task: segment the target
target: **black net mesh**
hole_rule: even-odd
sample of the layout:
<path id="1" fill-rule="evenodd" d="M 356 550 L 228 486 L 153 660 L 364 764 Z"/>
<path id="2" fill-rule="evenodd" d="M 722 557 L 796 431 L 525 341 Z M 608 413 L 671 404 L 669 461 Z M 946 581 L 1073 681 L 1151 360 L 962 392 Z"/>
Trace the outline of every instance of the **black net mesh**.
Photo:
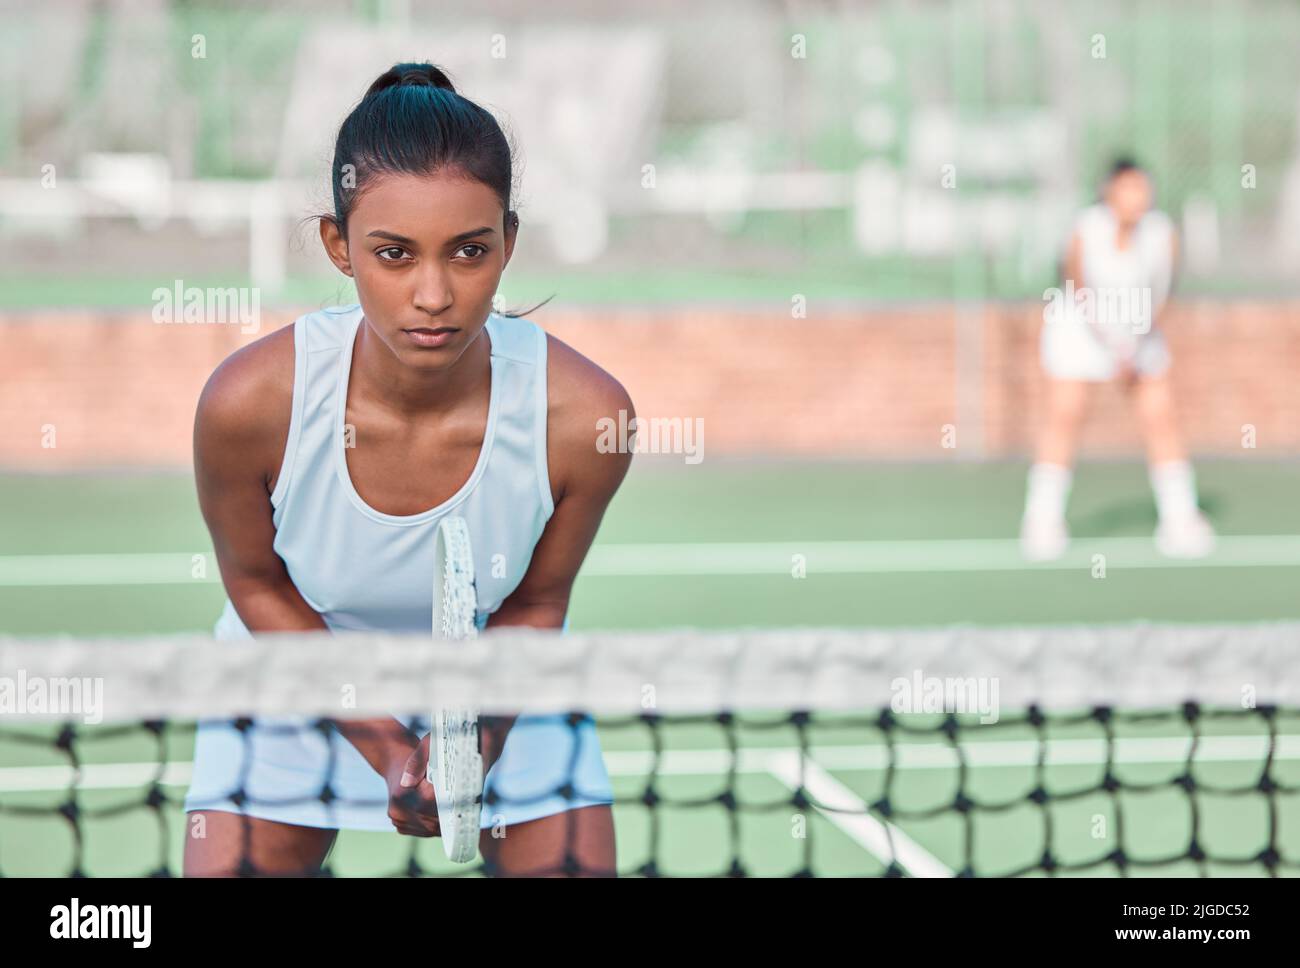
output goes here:
<path id="1" fill-rule="evenodd" d="M 645 876 L 974 876 L 1095 874 L 1294 875 L 1300 866 L 1300 708 L 1221 708 L 1189 701 L 1179 706 L 1138 711 L 1102 706 L 1059 713 L 1030 706 L 982 723 L 976 714 L 809 710 L 598 716 L 597 729 L 611 779 L 619 874 Z M 166 720 L 101 725 L 3 722 L 0 718 L 0 874 L 177 876 L 193 822 L 183 810 L 196 723 Z M 442 858 L 438 839 L 346 831 L 319 867 L 274 871 L 313 875 L 472 876 L 497 874 L 491 855 L 457 866 Z M 486 785 L 487 836 L 511 834 L 506 819 L 531 802 L 601 794 L 579 788 L 576 737 L 588 718 L 575 714 L 558 718 L 573 735 L 573 775 L 514 799 Z M 323 775 L 299 796 L 263 798 L 239 782 L 227 791 L 236 811 L 310 801 L 328 813 L 350 806 L 332 778 L 334 755 Z M 247 754 L 260 736 L 303 729 L 334 752 L 345 742 L 330 719 L 306 721 L 298 728 L 245 719 L 230 721 Z M 552 868 L 528 873 L 591 873 L 568 844 Z M 249 851 L 237 873 L 263 874 Z M 427 724 L 412 719 L 413 736 L 427 731 Z"/>

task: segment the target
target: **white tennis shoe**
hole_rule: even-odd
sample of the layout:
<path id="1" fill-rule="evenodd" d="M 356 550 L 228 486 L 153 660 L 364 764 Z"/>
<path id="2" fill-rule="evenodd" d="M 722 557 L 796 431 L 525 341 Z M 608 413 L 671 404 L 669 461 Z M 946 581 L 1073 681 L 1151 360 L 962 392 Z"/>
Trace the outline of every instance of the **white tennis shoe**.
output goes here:
<path id="1" fill-rule="evenodd" d="M 1026 560 L 1043 562 L 1056 560 L 1064 555 L 1069 546 L 1070 536 L 1064 519 L 1037 515 L 1023 517 L 1020 536 L 1020 546 L 1022 555 Z"/>
<path id="2" fill-rule="evenodd" d="M 1216 539 L 1215 530 L 1202 512 L 1197 512 L 1170 520 L 1161 520 L 1154 535 L 1157 550 L 1166 557 L 1190 559 L 1206 557 L 1213 552 Z"/>

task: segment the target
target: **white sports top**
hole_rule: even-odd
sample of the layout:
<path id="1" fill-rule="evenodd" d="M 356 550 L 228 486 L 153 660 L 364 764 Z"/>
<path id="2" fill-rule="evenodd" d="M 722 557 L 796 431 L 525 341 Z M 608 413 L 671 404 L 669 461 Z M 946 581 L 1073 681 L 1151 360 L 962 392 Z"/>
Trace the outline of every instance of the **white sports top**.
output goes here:
<path id="1" fill-rule="evenodd" d="M 389 515 L 367 505 L 353 486 L 346 464 L 344 429 L 346 396 L 354 343 L 363 315 L 360 305 L 317 311 L 296 319 L 292 416 L 284 458 L 271 501 L 276 534 L 273 547 L 285 563 L 296 588 L 332 629 L 431 633 L 434 533 L 440 518 L 451 512 L 466 518 L 474 551 L 479 627 L 521 583 L 533 551 L 554 509 L 547 467 L 546 442 L 547 396 L 545 331 L 530 321 L 490 314 L 485 328 L 491 344 L 491 391 L 485 436 L 476 466 L 463 486 L 441 505 L 414 515 Z M 220 638 L 242 638 L 249 634 L 228 598 L 214 633 Z"/>
<path id="2" fill-rule="evenodd" d="M 1168 296 L 1172 277 L 1172 222 L 1163 212 L 1152 210 L 1145 215 L 1134 229 L 1128 248 L 1122 250 L 1117 247 L 1118 224 L 1108 205 L 1096 204 L 1084 210 L 1078 218 L 1075 231 L 1080 241 L 1083 279 L 1075 283 L 1098 291 L 1098 323 L 1141 334 L 1149 331 L 1153 315 L 1157 313 Z M 1135 293 L 1146 290 L 1143 299 L 1122 298 L 1110 302 L 1104 295 Z"/>

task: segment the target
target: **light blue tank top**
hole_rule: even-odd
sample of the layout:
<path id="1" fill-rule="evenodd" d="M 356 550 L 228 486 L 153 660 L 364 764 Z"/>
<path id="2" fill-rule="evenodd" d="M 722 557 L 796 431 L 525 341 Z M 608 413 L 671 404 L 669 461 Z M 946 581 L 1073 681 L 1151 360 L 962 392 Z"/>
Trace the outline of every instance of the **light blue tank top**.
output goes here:
<path id="1" fill-rule="evenodd" d="M 274 545 L 298 590 L 332 630 L 377 630 L 431 635 L 434 533 L 440 518 L 453 512 L 467 519 L 474 555 L 479 627 L 521 583 L 536 544 L 554 510 L 546 455 L 546 332 L 529 321 L 490 314 L 485 328 L 491 345 L 491 390 L 486 432 L 477 464 L 466 483 L 444 503 L 415 515 L 390 515 L 367 506 L 354 488 L 346 466 L 344 428 L 346 396 L 354 344 L 363 316 L 360 306 L 321 310 L 298 318 L 295 327 L 295 369 L 291 423 L 283 461 L 271 501 L 276 534 Z M 185 808 L 226 810 L 297 825 L 390 831 L 386 784 L 350 743 L 336 733 L 326 736 L 299 720 L 258 718 L 256 728 L 242 735 L 228 722 L 201 722 L 196 737 L 194 770 Z M 592 720 L 569 724 L 561 717 L 521 715 L 486 781 L 499 800 L 484 803 L 482 826 L 519 823 L 582 806 L 611 803 L 612 792 Z M 228 598 L 214 631 L 217 638 L 244 639 L 250 635 Z M 333 798 L 324 804 L 318 794 L 328 774 Z"/>
<path id="2" fill-rule="evenodd" d="M 295 586 L 331 629 L 431 633 L 434 533 L 440 519 L 453 513 L 466 518 L 474 551 L 480 627 L 521 582 L 543 530 L 554 509 L 546 465 L 546 333 L 533 322 L 490 314 L 485 328 L 491 344 L 491 391 L 485 436 L 476 466 L 461 488 L 441 505 L 414 515 L 391 515 L 370 507 L 355 490 L 345 462 L 345 405 L 354 341 L 362 323 L 362 309 L 357 306 L 315 312 L 297 320 L 294 331 L 296 364 L 291 423 L 284 459 L 271 500 L 276 534 L 273 547 L 285 563 Z M 243 637 L 248 633 L 228 599 L 215 631 L 218 637 Z"/>

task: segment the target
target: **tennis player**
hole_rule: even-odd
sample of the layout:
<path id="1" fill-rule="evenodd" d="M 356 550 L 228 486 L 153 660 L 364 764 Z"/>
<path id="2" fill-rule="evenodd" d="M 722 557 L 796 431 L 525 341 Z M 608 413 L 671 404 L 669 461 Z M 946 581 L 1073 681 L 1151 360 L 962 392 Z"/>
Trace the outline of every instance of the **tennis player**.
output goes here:
<path id="1" fill-rule="evenodd" d="M 398 64 L 378 78 L 339 129 L 333 163 L 333 213 L 321 217 L 320 236 L 331 262 L 356 283 L 359 305 L 313 312 L 233 354 L 214 372 L 200 398 L 195 425 L 195 468 L 200 505 L 214 542 L 228 599 L 214 631 L 222 639 L 283 630 L 370 630 L 430 634 L 435 528 L 453 512 L 468 522 L 477 570 L 478 626 L 563 627 L 574 580 L 631 456 L 597 451 L 597 421 L 633 407 L 617 380 L 527 319 L 492 311 L 493 296 L 516 243 L 519 219 L 511 207 L 512 159 L 507 139 L 489 112 L 457 93 L 444 72 L 429 64 Z M 420 740 L 395 719 L 335 723 L 336 733 L 307 728 L 302 720 L 260 720 L 244 735 L 230 723 L 203 723 L 197 737 L 184 864 L 186 875 L 318 872 L 341 828 L 436 836 L 437 816 Z M 497 874 L 613 873 L 615 861 L 610 785 L 592 721 L 524 715 L 484 753 L 497 803 L 483 803 L 481 853 Z"/>
<path id="2" fill-rule="evenodd" d="M 1046 378 L 1046 419 L 1029 476 L 1021 533 L 1022 553 L 1031 560 L 1053 560 L 1066 552 L 1069 540 L 1065 514 L 1077 444 L 1093 386 L 1118 380 L 1130 394 L 1145 441 L 1151 483 L 1158 512 L 1156 547 L 1170 557 L 1202 557 L 1214 548 L 1214 531 L 1199 509 L 1194 474 L 1178 429 L 1169 375 L 1170 353 L 1159 325 L 1178 257 L 1177 236 L 1169 217 L 1152 208 L 1153 191 L 1150 176 L 1132 160 L 1119 159 L 1102 186 L 1101 201 L 1080 214 L 1066 253 L 1064 292 L 1048 304 L 1040 348 Z"/>

